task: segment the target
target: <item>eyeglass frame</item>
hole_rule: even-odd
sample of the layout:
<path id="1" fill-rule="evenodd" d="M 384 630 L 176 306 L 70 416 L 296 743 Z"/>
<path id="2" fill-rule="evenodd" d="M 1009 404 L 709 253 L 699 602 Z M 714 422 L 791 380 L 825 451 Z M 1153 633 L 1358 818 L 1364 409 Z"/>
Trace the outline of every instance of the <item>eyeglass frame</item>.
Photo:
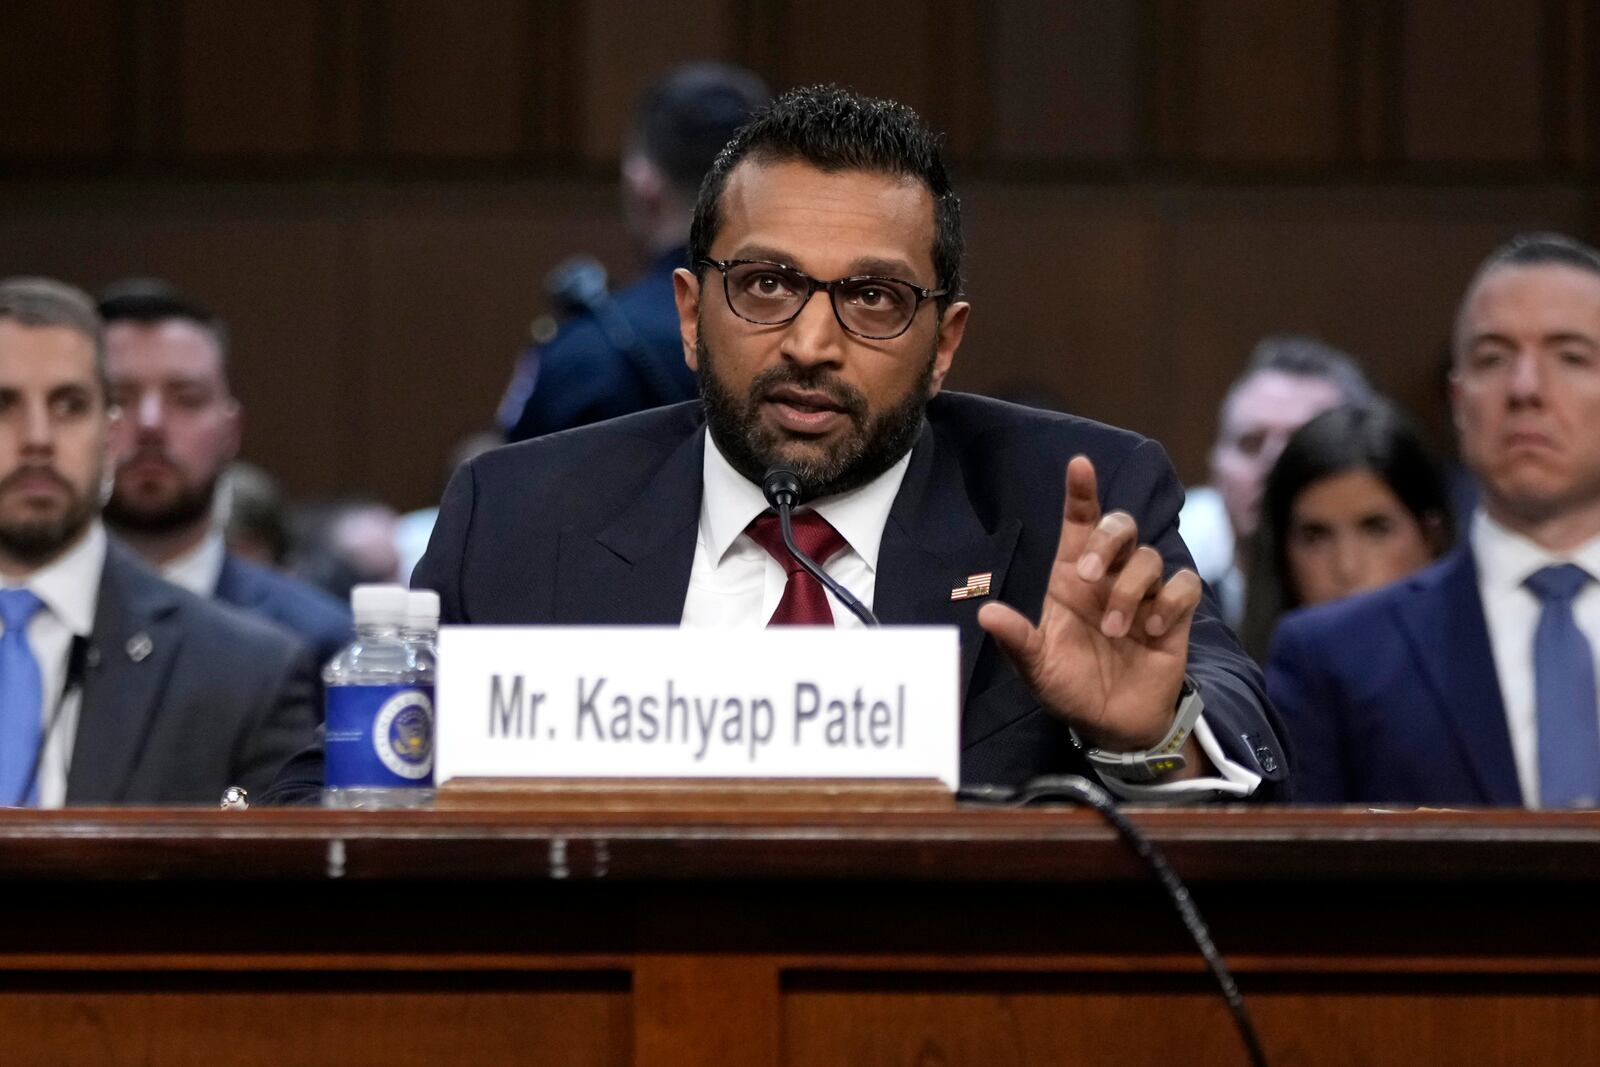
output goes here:
<path id="1" fill-rule="evenodd" d="M 786 325 L 798 318 L 815 294 L 820 291 L 827 294 L 829 305 L 840 327 L 853 336 L 866 340 L 892 340 L 903 336 L 914 322 L 922 304 L 928 300 L 950 295 L 950 289 L 929 289 L 904 279 L 871 275 L 850 276 L 828 281 L 819 280 L 793 266 L 775 261 L 738 259 L 722 260 L 702 256 L 695 264 L 710 266 L 718 270 L 724 281 L 724 296 L 730 311 L 742 320 L 755 325 L 772 326 Z M 843 284 L 863 282 L 892 283 L 905 286 L 913 291 L 917 298 L 911 313 L 900 330 L 890 335 L 875 336 L 862 333 L 846 324 L 835 301 L 835 289 Z M 807 291 L 789 316 L 773 322 L 761 322 L 740 313 L 734 305 L 728 283 L 728 271 L 744 264 L 774 267 L 797 276 L 807 284 Z"/>

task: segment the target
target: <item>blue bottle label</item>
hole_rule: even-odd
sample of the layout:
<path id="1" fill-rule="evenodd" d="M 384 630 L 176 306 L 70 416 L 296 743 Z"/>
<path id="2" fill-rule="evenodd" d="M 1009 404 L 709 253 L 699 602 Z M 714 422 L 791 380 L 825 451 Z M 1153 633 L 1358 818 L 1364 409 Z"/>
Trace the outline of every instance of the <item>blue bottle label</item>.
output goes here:
<path id="1" fill-rule="evenodd" d="M 433 782 L 433 687 L 412 685 L 348 685 L 327 687 L 325 751 L 325 784 L 330 788 L 431 786 Z"/>

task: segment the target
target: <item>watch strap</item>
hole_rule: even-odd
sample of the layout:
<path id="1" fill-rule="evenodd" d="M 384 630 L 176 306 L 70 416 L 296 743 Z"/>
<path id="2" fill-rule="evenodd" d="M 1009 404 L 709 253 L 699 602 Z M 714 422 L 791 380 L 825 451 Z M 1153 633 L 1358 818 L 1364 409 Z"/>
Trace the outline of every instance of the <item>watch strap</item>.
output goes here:
<path id="1" fill-rule="evenodd" d="M 1156 744 L 1145 750 L 1134 752 L 1113 752 L 1097 748 L 1088 748 L 1084 754 L 1093 768 L 1100 773 L 1127 782 L 1149 782 L 1182 769 L 1188 764 L 1183 750 L 1204 708 L 1204 701 L 1192 680 L 1185 676 L 1173 721 L 1166 734 Z"/>

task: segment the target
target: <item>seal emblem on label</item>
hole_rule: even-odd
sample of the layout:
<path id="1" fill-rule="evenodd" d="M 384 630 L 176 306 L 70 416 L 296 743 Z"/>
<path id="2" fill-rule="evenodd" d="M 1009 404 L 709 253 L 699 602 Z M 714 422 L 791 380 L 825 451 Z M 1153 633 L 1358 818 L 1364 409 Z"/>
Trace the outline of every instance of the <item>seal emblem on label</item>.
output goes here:
<path id="1" fill-rule="evenodd" d="M 372 741 L 376 754 L 387 769 L 404 779 L 421 780 L 431 773 L 433 761 L 433 705 L 427 694 L 417 690 L 407 690 L 391 696 L 381 707 L 373 722 Z"/>

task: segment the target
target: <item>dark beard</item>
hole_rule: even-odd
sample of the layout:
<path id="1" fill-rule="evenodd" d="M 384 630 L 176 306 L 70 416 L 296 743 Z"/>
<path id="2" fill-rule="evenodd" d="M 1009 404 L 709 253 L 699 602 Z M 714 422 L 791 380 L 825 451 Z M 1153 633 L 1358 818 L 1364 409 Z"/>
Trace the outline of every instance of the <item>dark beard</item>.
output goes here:
<path id="1" fill-rule="evenodd" d="M 715 361 L 702 339 L 697 344 L 699 387 L 710 434 L 721 453 L 740 474 L 760 486 L 769 467 L 782 460 L 800 477 L 807 500 L 836 495 L 866 484 L 890 468 L 912 448 L 920 432 L 931 383 L 935 353 L 931 351 L 913 388 L 896 405 L 873 416 L 862 392 L 821 369 L 783 362 L 756 376 L 742 400 L 726 389 L 715 373 Z M 780 435 L 760 422 L 759 409 L 764 397 L 775 387 L 786 384 L 825 392 L 848 416 L 853 432 L 829 446 L 822 456 L 782 456 Z"/>
<path id="2" fill-rule="evenodd" d="M 95 512 L 94 501 L 87 495 L 73 493 L 67 508 L 57 519 L 27 520 L 11 523 L 0 523 L 0 551 L 30 569 L 47 563 L 78 537 L 88 525 Z M 0 493 L 5 489 L 5 482 L 0 480 Z M 64 487 L 71 488 L 64 479 L 59 479 Z"/>
<path id="3" fill-rule="evenodd" d="M 126 494 L 114 490 L 104 509 L 105 520 L 115 528 L 135 533 L 158 535 L 186 528 L 209 516 L 212 508 L 217 482 L 216 478 L 203 485 L 183 488 L 174 499 L 156 506 L 142 506 L 129 500 Z"/>

